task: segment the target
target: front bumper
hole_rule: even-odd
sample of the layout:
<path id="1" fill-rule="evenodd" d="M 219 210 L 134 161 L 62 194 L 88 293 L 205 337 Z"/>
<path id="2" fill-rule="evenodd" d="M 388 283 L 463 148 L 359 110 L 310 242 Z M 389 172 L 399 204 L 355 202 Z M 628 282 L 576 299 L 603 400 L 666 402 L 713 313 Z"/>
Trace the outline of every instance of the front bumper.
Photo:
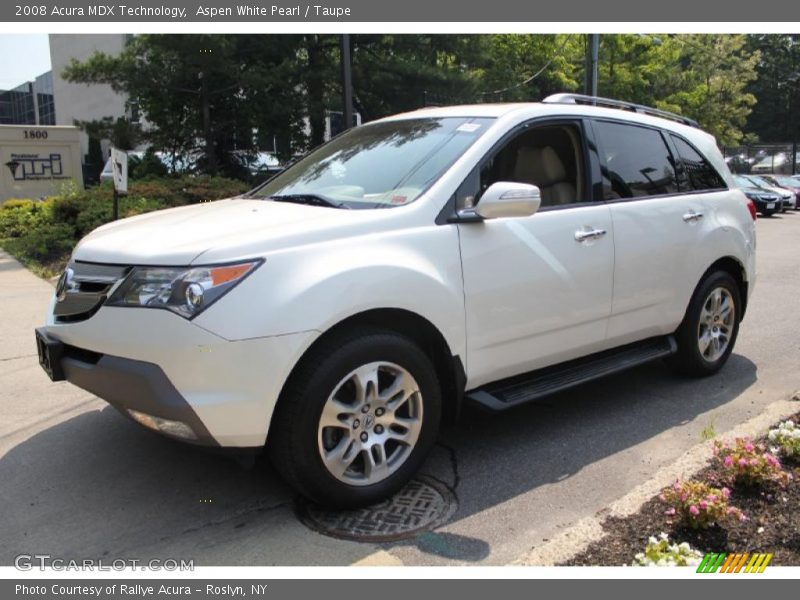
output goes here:
<path id="1" fill-rule="evenodd" d="M 47 325 L 36 331 L 46 340 L 63 344 L 60 356 L 56 353 L 53 369 L 62 371 L 66 380 L 98 396 L 130 417 L 132 411 L 185 424 L 194 434 L 191 442 L 208 446 L 250 448 L 264 445 L 273 411 L 283 385 L 293 367 L 317 335 L 313 331 L 270 337 L 229 341 L 165 310 L 103 307 L 89 319 L 73 323 L 55 323 L 51 306 Z"/>

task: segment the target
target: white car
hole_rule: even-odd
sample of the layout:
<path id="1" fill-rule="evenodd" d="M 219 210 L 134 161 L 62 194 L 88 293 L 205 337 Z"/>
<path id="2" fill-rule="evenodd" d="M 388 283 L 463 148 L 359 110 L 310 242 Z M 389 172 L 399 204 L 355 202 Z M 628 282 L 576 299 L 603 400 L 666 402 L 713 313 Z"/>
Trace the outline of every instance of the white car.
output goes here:
<path id="1" fill-rule="evenodd" d="M 245 450 L 266 446 L 277 469 L 296 490 L 313 501 L 338 507 L 368 504 L 395 492 L 413 475 L 434 443 L 441 421 L 456 417 L 464 401 L 500 411 L 647 361 L 664 358 L 685 374 L 708 375 L 720 370 L 731 353 L 755 278 L 755 207 L 736 187 L 713 138 L 684 118 L 628 103 L 560 94 L 538 103 L 429 108 L 372 122 L 334 138 L 262 186 L 240 197 L 146 214 L 104 225 L 83 239 L 75 249 L 37 335 L 41 364 L 54 380 L 65 379 L 101 397 L 138 423 L 172 437 L 198 444 Z"/>

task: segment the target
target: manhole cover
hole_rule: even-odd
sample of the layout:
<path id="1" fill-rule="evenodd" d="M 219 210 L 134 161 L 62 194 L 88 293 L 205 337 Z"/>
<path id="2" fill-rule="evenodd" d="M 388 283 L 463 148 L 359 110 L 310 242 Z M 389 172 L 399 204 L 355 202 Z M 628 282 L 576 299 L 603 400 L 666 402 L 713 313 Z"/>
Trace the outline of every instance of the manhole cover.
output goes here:
<path id="1" fill-rule="evenodd" d="M 299 514 L 303 523 L 317 532 L 336 538 L 368 542 L 383 542 L 400 540 L 415 536 L 419 532 L 433 529 L 447 522 L 457 508 L 457 503 L 453 494 L 446 486 L 428 477 L 420 476 L 410 482 L 399 492 L 387 500 L 361 509 L 336 511 L 305 503 L 299 506 Z"/>

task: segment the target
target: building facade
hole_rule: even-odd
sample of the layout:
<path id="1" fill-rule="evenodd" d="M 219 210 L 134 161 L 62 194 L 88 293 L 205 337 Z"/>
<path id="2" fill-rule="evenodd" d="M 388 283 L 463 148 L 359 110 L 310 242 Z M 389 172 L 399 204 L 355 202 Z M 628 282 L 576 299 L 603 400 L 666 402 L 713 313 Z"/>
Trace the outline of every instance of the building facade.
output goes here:
<path id="1" fill-rule="evenodd" d="M 0 90 L 0 124 L 11 125 L 55 125 L 56 121 L 52 70 L 37 77 L 34 81 L 24 83 L 11 90 Z"/>
<path id="2" fill-rule="evenodd" d="M 100 84 L 88 85 L 68 82 L 62 76 L 64 70 L 73 58 L 83 62 L 97 52 L 113 55 L 121 53 L 131 34 L 103 34 L 99 35 L 65 34 L 49 34 L 49 40 L 52 70 L 52 85 L 55 102 L 56 124 L 72 126 L 78 121 L 93 121 L 108 117 L 115 119 L 122 117 L 132 118 L 131 106 L 126 95 L 115 92 L 110 85 Z M 84 154 L 88 153 L 88 136 L 81 134 L 81 147 Z M 108 151 L 104 147 L 104 154 Z"/>

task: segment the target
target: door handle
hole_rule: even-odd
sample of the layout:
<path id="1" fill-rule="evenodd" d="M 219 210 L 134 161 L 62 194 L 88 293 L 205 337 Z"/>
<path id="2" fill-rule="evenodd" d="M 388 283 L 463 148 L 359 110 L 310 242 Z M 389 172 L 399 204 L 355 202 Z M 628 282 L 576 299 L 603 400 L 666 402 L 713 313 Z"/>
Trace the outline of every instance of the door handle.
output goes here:
<path id="1" fill-rule="evenodd" d="M 597 239 L 607 234 L 607 230 L 603 229 L 593 229 L 589 230 L 579 230 L 574 233 L 574 239 L 578 242 L 582 242 Z"/>
<path id="2" fill-rule="evenodd" d="M 699 221 L 704 216 L 702 212 L 690 211 L 692 212 L 685 213 L 682 218 L 686 223 Z"/>

